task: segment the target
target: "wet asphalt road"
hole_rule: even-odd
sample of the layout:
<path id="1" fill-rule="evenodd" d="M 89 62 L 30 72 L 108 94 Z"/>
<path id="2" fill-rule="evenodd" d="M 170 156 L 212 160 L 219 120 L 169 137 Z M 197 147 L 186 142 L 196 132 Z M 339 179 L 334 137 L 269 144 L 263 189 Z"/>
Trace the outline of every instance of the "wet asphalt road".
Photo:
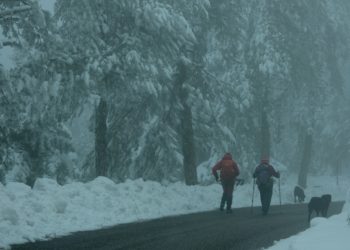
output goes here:
<path id="1" fill-rule="evenodd" d="M 196 249 L 200 250 L 209 249 L 254 250 L 272 245 L 274 241 L 293 235 L 308 228 L 307 217 L 307 204 L 299 204 L 295 205 L 272 206 L 269 215 L 265 216 L 260 215 L 260 207 L 255 207 L 251 215 L 251 208 L 244 208 L 234 209 L 232 214 L 226 214 L 225 212 L 213 211 L 170 217 L 135 223 L 126 224 L 99 230 L 75 233 L 71 235 L 46 241 L 11 246 L 13 250 L 37 250 L 48 249 L 52 250 L 57 249 L 63 250 L 78 249 L 97 249 L 101 250 L 122 249 L 170 250 L 175 249 Z M 334 202 L 330 204 L 329 215 L 340 213 L 344 202 Z"/>

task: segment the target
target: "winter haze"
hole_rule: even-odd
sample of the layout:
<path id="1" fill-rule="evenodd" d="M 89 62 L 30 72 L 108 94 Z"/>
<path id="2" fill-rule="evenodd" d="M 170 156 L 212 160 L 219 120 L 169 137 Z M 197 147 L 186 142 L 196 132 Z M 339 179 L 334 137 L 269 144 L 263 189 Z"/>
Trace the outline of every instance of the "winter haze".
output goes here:
<path id="1" fill-rule="evenodd" d="M 153 211 L 157 204 L 161 207 L 158 212 L 139 214 L 124 213 L 126 219 L 114 218 L 108 221 L 104 214 L 85 228 L 76 228 L 86 217 L 73 223 L 70 217 L 83 206 L 87 209 L 86 216 L 94 209 L 94 204 L 76 203 L 69 209 L 71 190 L 78 190 L 77 197 L 94 197 L 90 190 L 115 190 L 108 197 L 113 197 L 106 204 L 123 215 L 122 203 L 130 204 L 131 199 L 141 199 L 132 188 L 136 186 L 147 194 L 153 189 L 160 198 L 165 191 L 178 202 L 175 214 L 198 211 L 217 209 L 221 189 L 211 174 L 211 167 L 227 152 L 231 152 L 241 171 L 240 177 L 247 183 L 234 196 L 234 207 L 250 205 L 252 173 L 262 156 L 269 156 L 272 163 L 282 174 L 283 203 L 292 203 L 292 190 L 298 183 L 309 196 L 333 193 L 335 200 L 345 200 L 350 178 L 350 1 L 346 0 L 137 0 L 2 0 L 0 4 L 0 183 L 0 212 L 0 248 L 9 244 L 74 231 L 102 227 L 108 222 L 114 224 L 174 214 L 160 199 L 146 208 Z M 43 228 L 40 212 L 48 221 L 53 217 L 51 209 L 61 216 L 62 225 L 54 230 L 55 221 Z M 191 194 L 196 194 L 204 199 L 191 206 Z M 59 203 L 50 200 L 50 194 L 57 192 L 61 196 Z M 129 195 L 115 191 L 129 185 Z M 315 227 L 330 222 L 321 220 L 314 222 Z M 286 247 L 298 249 L 295 240 Z M 25 227 L 30 227 L 33 233 L 27 235 Z M 137 202 L 133 206 L 143 207 L 145 203 Z M 342 218 L 348 216 L 345 208 Z"/>

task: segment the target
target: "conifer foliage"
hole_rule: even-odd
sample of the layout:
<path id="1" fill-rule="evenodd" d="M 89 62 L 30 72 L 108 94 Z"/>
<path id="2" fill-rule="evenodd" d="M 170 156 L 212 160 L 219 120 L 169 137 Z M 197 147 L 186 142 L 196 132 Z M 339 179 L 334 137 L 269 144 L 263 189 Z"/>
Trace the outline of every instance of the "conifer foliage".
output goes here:
<path id="1" fill-rule="evenodd" d="M 209 170 L 211 162 L 229 150 L 241 166 L 243 175 L 248 175 L 261 155 L 268 155 L 284 163 L 294 171 L 300 169 L 300 179 L 306 186 L 307 174 L 316 166 L 323 171 L 340 171 L 339 167 L 332 169 L 329 163 L 341 157 L 340 166 L 348 160 L 349 141 L 348 130 L 349 96 L 345 90 L 349 90 L 350 80 L 344 65 L 349 65 L 350 23 L 348 16 L 350 4 L 347 0 L 326 1 L 190 0 L 91 0 L 87 1 L 69 0 L 56 0 L 54 14 L 43 10 L 35 0 L 13 0 L 0 2 L 0 56 L 9 60 L 0 60 L 0 180 L 4 183 L 15 180 L 33 184 L 36 178 L 44 176 L 55 178 L 60 184 L 72 180 L 89 180 L 101 174 L 117 181 L 140 178 L 162 181 L 185 181 L 188 185 L 198 184 L 197 168 L 200 164 Z M 12 54 L 10 61 L 8 54 L 9 50 Z"/>

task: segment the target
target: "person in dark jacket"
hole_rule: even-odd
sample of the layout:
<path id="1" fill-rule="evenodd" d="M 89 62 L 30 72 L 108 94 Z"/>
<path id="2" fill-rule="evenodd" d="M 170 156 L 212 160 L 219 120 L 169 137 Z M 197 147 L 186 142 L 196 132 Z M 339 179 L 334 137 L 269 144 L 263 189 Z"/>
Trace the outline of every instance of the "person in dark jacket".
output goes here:
<path id="1" fill-rule="evenodd" d="M 220 205 L 220 210 L 223 211 L 226 203 L 226 212 L 228 213 L 232 213 L 232 208 L 231 210 L 232 203 L 232 199 L 234 186 L 236 177 L 238 176 L 240 172 L 237 163 L 232 159 L 232 155 L 230 153 L 226 153 L 220 161 L 212 168 L 212 172 L 217 182 L 219 179 L 217 171 L 220 171 L 220 178 L 223 190 L 223 192 Z"/>
<path id="2" fill-rule="evenodd" d="M 262 211 L 263 215 L 267 215 L 270 205 L 272 196 L 273 188 L 273 183 L 272 176 L 278 178 L 280 177 L 280 173 L 275 170 L 272 165 L 269 164 L 269 159 L 265 158 L 260 161 L 262 162 L 256 167 L 256 168 L 253 174 L 253 178 L 256 178 L 256 182 L 260 193 L 260 197 L 262 206 Z"/>

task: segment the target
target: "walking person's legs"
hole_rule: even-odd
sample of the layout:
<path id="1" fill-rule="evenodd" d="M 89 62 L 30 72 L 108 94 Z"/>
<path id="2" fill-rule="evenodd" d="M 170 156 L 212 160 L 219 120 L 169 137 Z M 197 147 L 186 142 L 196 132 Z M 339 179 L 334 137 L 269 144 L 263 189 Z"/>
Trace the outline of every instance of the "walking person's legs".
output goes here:
<path id="1" fill-rule="evenodd" d="M 269 185 L 266 189 L 266 213 L 267 215 L 270 205 L 273 191 L 273 185 Z"/>
<path id="2" fill-rule="evenodd" d="M 266 215 L 268 211 L 268 191 L 265 185 L 261 185 L 259 186 L 260 194 L 261 198 L 262 210 L 263 215 Z"/>
<path id="3" fill-rule="evenodd" d="M 258 188 L 260 193 L 261 207 L 263 212 L 264 212 L 265 200 L 265 194 L 264 189 L 262 185 L 259 185 Z"/>
<path id="4" fill-rule="evenodd" d="M 227 203 L 227 195 L 226 188 L 227 190 L 226 185 L 228 184 L 224 183 L 226 182 L 222 180 L 222 184 L 221 182 L 222 186 L 223 192 L 220 204 L 220 211 L 223 211 L 226 203 Z"/>
<path id="5" fill-rule="evenodd" d="M 224 209 L 224 208 L 226 201 L 226 195 L 224 189 L 223 192 L 220 204 L 220 211 L 223 211 Z"/>
<path id="6" fill-rule="evenodd" d="M 265 213 L 266 215 L 269 211 L 271 202 L 272 195 L 273 185 L 270 185 L 266 186 L 265 195 L 266 193 L 266 199 L 265 203 L 266 201 L 265 208 Z"/>
<path id="7" fill-rule="evenodd" d="M 260 185 L 258 187 L 260 195 L 260 199 L 262 205 L 263 204 L 263 200 L 262 189 Z"/>
<path id="8" fill-rule="evenodd" d="M 232 204 L 233 194 L 234 185 L 234 181 L 229 181 L 228 183 L 227 181 L 226 190 L 227 204 L 226 211 L 227 209 L 227 213 L 231 213 L 232 211 L 232 207 L 231 209 Z"/>

